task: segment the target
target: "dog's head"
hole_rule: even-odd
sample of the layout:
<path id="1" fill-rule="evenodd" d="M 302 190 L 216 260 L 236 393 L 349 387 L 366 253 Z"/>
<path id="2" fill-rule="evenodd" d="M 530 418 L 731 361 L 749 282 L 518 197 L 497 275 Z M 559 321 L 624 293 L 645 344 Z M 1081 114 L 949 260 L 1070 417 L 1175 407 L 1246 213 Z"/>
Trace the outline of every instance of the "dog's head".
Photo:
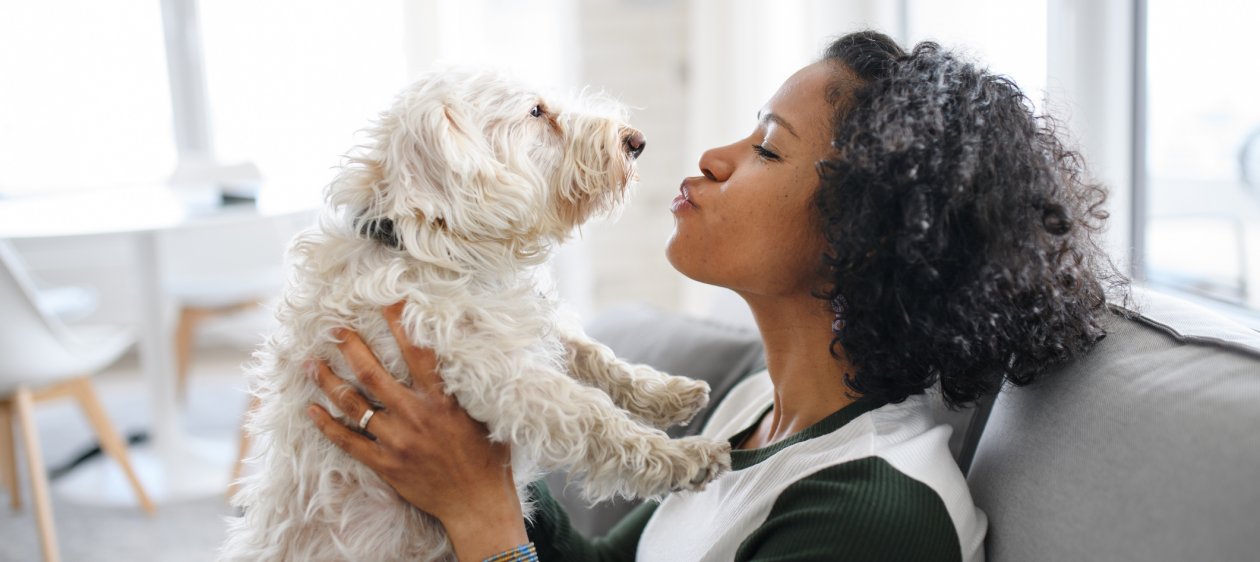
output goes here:
<path id="1" fill-rule="evenodd" d="M 570 103 L 547 98 L 491 71 L 456 69 L 430 74 L 403 91 L 370 132 L 372 141 L 330 187 L 330 202 L 350 213 L 358 233 L 402 249 L 438 235 L 475 243 L 502 243 L 515 247 L 536 247 L 539 243 L 561 240 L 587 219 L 616 209 L 635 178 L 634 162 L 646 145 L 643 135 L 626 124 L 625 111 L 611 101 L 589 98 Z"/>

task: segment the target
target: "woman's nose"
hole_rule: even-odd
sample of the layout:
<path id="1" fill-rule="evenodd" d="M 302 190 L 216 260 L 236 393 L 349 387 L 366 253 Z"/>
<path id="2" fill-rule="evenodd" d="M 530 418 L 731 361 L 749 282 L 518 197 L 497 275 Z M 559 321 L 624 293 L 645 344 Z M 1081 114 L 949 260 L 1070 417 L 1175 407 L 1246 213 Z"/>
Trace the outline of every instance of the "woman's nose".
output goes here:
<path id="1" fill-rule="evenodd" d="M 702 154 L 698 164 L 701 172 L 707 178 L 713 181 L 721 182 L 726 180 L 730 175 L 733 168 L 731 159 L 725 149 L 730 147 L 721 147 L 707 150 Z"/>

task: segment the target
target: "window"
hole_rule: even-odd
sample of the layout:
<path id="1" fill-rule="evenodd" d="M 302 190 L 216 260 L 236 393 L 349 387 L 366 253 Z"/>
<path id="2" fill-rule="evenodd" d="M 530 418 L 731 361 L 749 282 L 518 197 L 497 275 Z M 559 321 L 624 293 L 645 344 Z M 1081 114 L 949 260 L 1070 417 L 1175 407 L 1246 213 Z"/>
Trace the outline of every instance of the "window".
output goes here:
<path id="1" fill-rule="evenodd" d="M 391 104 L 394 94 L 407 83 L 401 3 L 397 0 L 356 2 L 316 0 L 296 4 L 288 0 L 218 0 L 199 2 L 211 132 L 217 159 L 223 163 L 255 161 L 267 181 L 300 183 L 302 188 L 317 190 L 331 180 L 342 155 L 362 140 L 354 135 Z"/>
<path id="2" fill-rule="evenodd" d="M 0 195 L 29 195 L 56 190 L 164 183 L 176 166 L 177 158 L 161 4 L 154 2 L 96 2 L 88 0 L 58 0 L 47 2 L 7 2 L 0 5 Z M 276 0 L 199 2 L 202 49 L 192 55 L 204 57 L 211 143 L 219 163 L 256 162 L 266 178 L 317 189 L 331 179 L 339 158 L 357 142 L 355 134 L 392 101 L 393 95 L 407 82 L 401 0 L 376 0 L 352 3 L 318 0 L 299 4 Z"/>
<path id="3" fill-rule="evenodd" d="M 98 2 L 91 0 L 58 0 L 54 1 L 0 3 L 0 195 L 27 195 L 58 189 L 73 189 L 160 182 L 174 169 L 175 159 L 161 13 L 155 2 Z"/>
<path id="4" fill-rule="evenodd" d="M 1255 103 L 1260 81 L 1251 58 L 1256 21 L 1260 23 L 1260 4 L 1221 0 L 1203 0 L 1191 3 L 1155 0 L 1145 4 L 1145 45 L 1145 93 L 1144 138 L 1139 139 L 1138 148 L 1145 151 L 1137 187 L 1144 216 L 1139 274 L 1152 283 L 1260 311 L 1260 104 Z"/>

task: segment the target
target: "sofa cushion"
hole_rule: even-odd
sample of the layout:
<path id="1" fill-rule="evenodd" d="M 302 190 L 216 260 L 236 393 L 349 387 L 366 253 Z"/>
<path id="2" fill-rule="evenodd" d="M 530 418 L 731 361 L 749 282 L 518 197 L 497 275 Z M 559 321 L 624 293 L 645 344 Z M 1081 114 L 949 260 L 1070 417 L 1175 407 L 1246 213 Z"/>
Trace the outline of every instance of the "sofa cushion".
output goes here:
<path id="1" fill-rule="evenodd" d="M 974 500 L 989 515 L 988 558 L 992 561 L 1087 560 L 1254 560 L 1260 549 L 1260 527 L 1255 522 L 1260 509 L 1260 353 L 1260 334 L 1204 309 L 1172 298 L 1135 289 L 1135 317 L 1114 314 L 1107 319 L 1108 336 L 1089 354 L 1028 387 L 1005 389 L 995 400 L 968 475 Z"/>

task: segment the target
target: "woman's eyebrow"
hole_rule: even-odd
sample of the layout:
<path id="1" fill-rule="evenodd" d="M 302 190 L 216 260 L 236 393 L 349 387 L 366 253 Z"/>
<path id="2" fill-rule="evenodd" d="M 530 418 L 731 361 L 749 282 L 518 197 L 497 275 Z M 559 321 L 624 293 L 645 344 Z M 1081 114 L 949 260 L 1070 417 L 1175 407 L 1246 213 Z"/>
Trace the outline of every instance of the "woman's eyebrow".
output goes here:
<path id="1" fill-rule="evenodd" d="M 758 122 L 764 124 L 768 121 L 773 122 L 787 130 L 795 137 L 800 138 L 792 126 L 788 122 L 778 115 L 773 113 L 763 113 L 758 112 Z"/>

